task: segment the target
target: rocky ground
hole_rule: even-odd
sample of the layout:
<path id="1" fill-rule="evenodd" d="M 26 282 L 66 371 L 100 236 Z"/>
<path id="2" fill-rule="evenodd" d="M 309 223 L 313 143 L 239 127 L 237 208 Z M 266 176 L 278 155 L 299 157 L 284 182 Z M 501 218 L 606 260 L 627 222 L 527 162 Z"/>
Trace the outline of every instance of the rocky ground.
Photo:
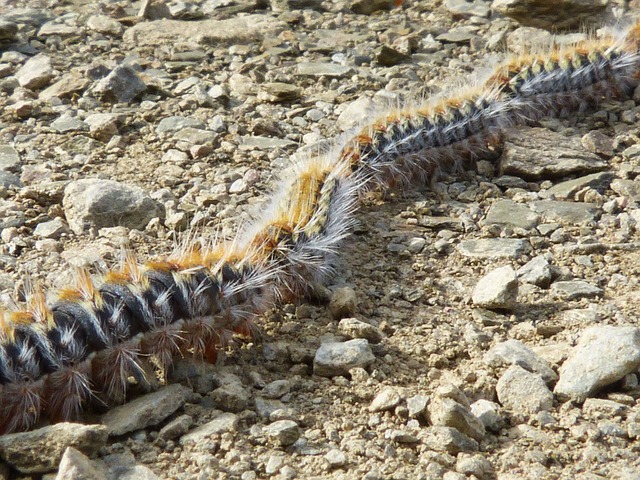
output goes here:
<path id="1" fill-rule="evenodd" d="M 493 158 L 480 159 L 475 170 L 441 178 L 434 185 L 365 199 L 356 233 L 346 243 L 328 304 L 287 305 L 261 321 L 262 337 L 227 354 L 222 366 L 179 361 L 168 385 L 107 412 L 88 412 L 85 426 L 64 424 L 0 438 L 3 478 L 87 478 L 208 478 L 521 479 L 640 479 L 640 416 L 638 299 L 640 165 L 638 89 L 632 99 L 608 102 L 589 112 L 506 132 Z M 579 25 L 633 14 L 634 3 L 566 1 L 555 9 L 540 0 L 406 1 L 399 8 L 390 0 L 211 0 L 146 4 L 112 1 L 0 0 L 0 285 L 6 301 L 20 297 L 28 280 L 54 289 L 70 282 L 78 265 L 96 272 L 116 263 L 124 246 L 144 259 L 169 252 L 186 235 L 232 234 L 265 197 L 274 179 L 294 159 L 371 116 L 371 111 L 426 98 L 459 84 L 531 41 L 549 42 L 552 24 L 570 29 L 557 38 L 561 42 L 580 40 Z"/>

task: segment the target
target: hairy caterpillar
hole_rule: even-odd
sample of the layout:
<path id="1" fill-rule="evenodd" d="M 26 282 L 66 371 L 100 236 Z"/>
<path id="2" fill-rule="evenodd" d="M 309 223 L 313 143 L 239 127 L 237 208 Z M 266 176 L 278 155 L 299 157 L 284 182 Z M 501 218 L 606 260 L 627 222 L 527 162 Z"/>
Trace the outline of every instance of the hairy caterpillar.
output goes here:
<path id="1" fill-rule="evenodd" d="M 214 362 L 218 350 L 229 345 L 235 335 L 251 335 L 255 318 L 280 302 L 292 300 L 304 294 L 312 283 L 324 281 L 333 269 L 339 245 L 352 229 L 358 197 L 370 189 L 385 189 L 411 181 L 431 179 L 439 170 L 451 169 L 466 158 L 479 157 L 504 127 L 531 122 L 544 115 L 560 115 L 626 92 L 637 83 L 640 63 L 640 24 L 635 24 L 622 39 L 591 40 L 541 55 L 526 55 L 499 65 L 484 83 L 415 108 L 395 111 L 356 132 L 331 151 L 295 165 L 256 222 L 240 232 L 233 241 L 217 241 L 206 247 L 186 249 L 170 257 L 140 264 L 132 257 L 125 258 L 121 267 L 94 281 L 85 270 L 78 273 L 76 284 L 60 291 L 51 305 L 45 301 L 45 293 L 35 288 L 28 293 L 25 306 L 0 313 L 0 433 L 32 428 L 44 412 L 51 421 L 75 419 L 93 397 L 113 403 L 125 400 L 129 376 L 146 383 L 150 368 L 169 369 L 175 356 L 192 354 Z"/>

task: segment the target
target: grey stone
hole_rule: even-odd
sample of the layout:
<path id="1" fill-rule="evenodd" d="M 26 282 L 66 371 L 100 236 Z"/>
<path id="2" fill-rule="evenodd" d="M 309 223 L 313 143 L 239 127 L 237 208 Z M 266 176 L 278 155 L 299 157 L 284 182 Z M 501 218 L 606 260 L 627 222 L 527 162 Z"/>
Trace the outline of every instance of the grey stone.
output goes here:
<path id="1" fill-rule="evenodd" d="M 110 35 L 117 36 L 121 35 L 124 30 L 124 28 L 121 23 L 114 19 L 105 15 L 91 15 L 87 20 L 86 24 L 89 29 L 105 34 Z"/>
<path id="2" fill-rule="evenodd" d="M 355 13 L 363 15 L 369 15 L 375 12 L 380 11 L 391 10 L 397 5 L 395 0 L 351 0 L 349 5 L 352 11 Z"/>
<path id="3" fill-rule="evenodd" d="M 180 1 L 174 1 L 168 4 L 170 15 L 175 19 L 189 20 L 193 20 L 203 18 L 204 14 L 198 5 L 193 4 Z"/>
<path id="4" fill-rule="evenodd" d="M 78 36 L 81 30 L 75 26 L 64 23 L 59 21 L 57 18 L 53 20 L 45 23 L 38 31 L 38 36 L 43 37 L 51 36 L 68 37 Z"/>
<path id="5" fill-rule="evenodd" d="M 616 179 L 611 182 L 611 189 L 615 192 L 621 196 L 627 197 L 636 202 L 640 202 L 640 181 L 623 179 Z"/>
<path id="6" fill-rule="evenodd" d="M 369 324 L 356 319 L 357 318 L 343 318 L 338 325 L 338 330 L 341 334 L 351 338 L 363 338 L 374 344 L 379 343 L 383 337 L 381 331 L 377 328 Z"/>
<path id="7" fill-rule="evenodd" d="M 209 145 L 215 142 L 218 137 L 217 133 L 212 131 L 187 127 L 189 128 L 184 128 L 178 131 L 173 135 L 173 139 L 187 142 L 194 145 Z"/>
<path id="8" fill-rule="evenodd" d="M 115 135 L 119 132 L 118 127 L 122 122 L 122 118 L 119 114 L 103 113 L 96 113 L 87 116 L 84 121 L 89 127 L 91 135 L 100 141 L 107 142 Z"/>
<path id="9" fill-rule="evenodd" d="M 574 173 L 581 174 L 590 173 L 606 169 L 607 164 L 596 155 L 585 150 L 582 145 L 579 137 L 567 137 L 546 129 L 545 128 L 514 128 L 506 130 L 504 134 L 504 148 L 501 162 L 500 173 L 502 174 L 518 176 L 528 180 L 534 180 L 563 177 Z"/>
<path id="10" fill-rule="evenodd" d="M 174 384 L 137 398 L 127 403 L 114 408 L 102 416 L 102 422 L 107 428 L 110 436 L 115 436 L 157 425 L 184 405 L 187 400 L 192 394 L 192 390 L 179 384 Z"/>
<path id="11" fill-rule="evenodd" d="M 367 340 L 363 339 L 356 339 L 345 342 L 337 343 L 325 343 L 320 346 L 316 352 L 314 359 L 314 373 L 319 376 L 330 377 L 341 375 L 347 375 L 350 369 L 358 367 L 365 367 L 374 362 L 375 358 Z"/>
<path id="12" fill-rule="evenodd" d="M 483 439 L 485 435 L 485 428 L 481 421 L 466 407 L 452 398 L 449 398 L 436 396 L 428 407 L 428 414 L 430 422 L 435 426 L 453 427 L 465 435 L 479 441 Z"/>
<path id="13" fill-rule="evenodd" d="M 59 117 L 51 123 L 51 127 L 59 133 L 63 133 L 77 131 L 85 131 L 89 130 L 89 125 L 88 125 L 77 117 L 73 117 L 65 114 Z"/>
<path id="14" fill-rule="evenodd" d="M 229 193 L 232 194 L 238 194 L 246 192 L 248 188 L 247 182 L 243 179 L 239 179 L 235 181 L 229 186 Z"/>
<path id="15" fill-rule="evenodd" d="M 554 282 L 551 286 L 551 292 L 558 297 L 567 300 L 576 300 L 582 298 L 595 298 L 603 295 L 604 291 L 600 288 L 587 282 L 579 280 L 575 280 L 573 281 L 560 281 Z"/>
<path id="16" fill-rule="evenodd" d="M 352 317 L 356 311 L 357 307 L 357 296 L 354 290 L 348 287 L 343 287 L 335 290 L 331 296 L 329 307 L 330 312 L 333 318 L 337 320 L 338 319 Z"/>
<path id="17" fill-rule="evenodd" d="M 441 426 L 433 426 L 426 429 L 424 436 L 423 441 L 428 448 L 434 450 L 448 453 L 452 455 L 456 455 L 461 452 L 466 451 L 477 451 L 479 446 L 475 440 L 465 435 L 456 429 L 451 427 Z"/>
<path id="18" fill-rule="evenodd" d="M 455 17 L 468 18 L 472 16 L 482 17 L 484 18 L 489 17 L 491 11 L 487 4 L 477 0 L 471 2 L 466 0 L 445 0 L 444 5 L 447 10 Z"/>
<path id="19" fill-rule="evenodd" d="M 476 417 L 482 422 L 486 429 L 497 433 L 503 426 L 504 420 L 500 413 L 500 406 L 496 403 L 484 399 L 480 399 L 471 405 L 471 411 L 475 417 Z"/>
<path id="20" fill-rule="evenodd" d="M 55 14 L 51 11 L 45 8 L 12 8 L 4 12 L 2 16 L 5 20 L 20 24 L 25 24 L 38 27 L 50 20 L 55 18 Z"/>
<path id="21" fill-rule="evenodd" d="M 8 172 L 15 172 L 19 171 L 21 163 L 20 155 L 18 153 L 12 146 L 8 145 L 0 145 L 0 170 Z"/>
<path id="22" fill-rule="evenodd" d="M 447 43 L 452 43 L 457 44 L 468 45 L 474 39 L 478 36 L 474 34 L 461 28 L 454 28 L 446 32 L 437 36 L 435 40 Z"/>
<path id="23" fill-rule="evenodd" d="M 401 402 L 402 398 L 396 389 L 392 387 L 387 387 L 380 391 L 373 400 L 369 407 L 369 411 L 374 412 L 378 412 L 383 411 L 390 410 L 394 408 Z"/>
<path id="24" fill-rule="evenodd" d="M 233 432 L 237 431 L 239 420 L 236 414 L 230 413 L 222 413 L 213 420 L 197 428 L 185 435 L 180 440 L 180 444 L 185 445 L 190 444 L 199 444 L 204 442 L 209 437 L 229 432 Z"/>
<path id="25" fill-rule="evenodd" d="M 601 389 L 623 378 L 628 374 L 636 370 L 640 365 L 640 328 L 627 326 L 596 326 L 585 329 L 571 355 L 559 369 L 559 380 L 553 392 L 562 400 L 570 399 L 581 403 Z"/>
<path id="26" fill-rule="evenodd" d="M 310 76 L 314 77 L 319 76 L 323 76 L 335 78 L 341 78 L 353 75 L 355 73 L 352 67 L 330 63 L 316 63 L 302 62 L 297 65 L 297 74 L 303 76 Z"/>
<path id="27" fill-rule="evenodd" d="M 55 480 L 107 480 L 107 475 L 103 468 L 94 462 L 81 452 L 72 447 L 68 447 L 65 451 L 62 457 Z"/>
<path id="28" fill-rule="evenodd" d="M 541 288 L 548 288 L 552 279 L 552 270 L 550 264 L 544 256 L 538 255 L 532 259 L 516 271 L 516 273 L 521 283 L 526 283 L 535 285 Z"/>
<path id="29" fill-rule="evenodd" d="M 264 431 L 267 437 L 272 439 L 279 445 L 283 447 L 289 446 L 295 443 L 300 437 L 300 430 L 297 423 L 292 420 L 278 420 L 264 427 Z"/>
<path id="30" fill-rule="evenodd" d="M 178 116 L 169 116 L 171 117 L 166 117 L 161 120 L 156 128 L 156 133 L 159 135 L 177 132 L 186 128 L 205 129 L 205 125 L 203 122 L 195 118 Z"/>
<path id="31" fill-rule="evenodd" d="M 385 67 L 392 67 L 392 66 L 411 61 L 411 56 L 407 54 L 401 52 L 394 48 L 390 47 L 386 45 L 382 45 L 375 53 L 375 59 L 378 64 Z"/>
<path id="32" fill-rule="evenodd" d="M 17 433 L 0 436 L 0 458 L 22 473 L 45 473 L 57 469 L 64 453 L 68 447 L 72 447 L 89 456 L 97 453 L 106 443 L 108 434 L 106 427 L 99 425 L 85 425 L 70 423 L 60 423 L 29 432 Z"/>
<path id="33" fill-rule="evenodd" d="M 347 130 L 357 125 L 363 124 L 375 114 L 379 107 L 370 97 L 361 97 L 346 105 L 346 106 L 338 117 L 337 123 L 342 130 Z"/>
<path id="34" fill-rule="evenodd" d="M 591 188 L 603 193 L 609 186 L 614 176 L 614 173 L 609 171 L 605 171 L 579 177 L 575 179 L 562 182 L 555 185 L 548 190 L 548 193 L 552 194 L 557 198 L 562 200 L 573 199 L 577 193 L 586 188 Z"/>
<path id="35" fill-rule="evenodd" d="M 628 408 L 627 406 L 618 402 L 606 399 L 592 398 L 587 398 L 582 406 L 582 410 L 585 415 L 594 418 L 608 418 L 610 419 L 623 414 Z"/>
<path id="36" fill-rule="evenodd" d="M 272 82 L 260 85 L 260 91 L 258 94 L 258 98 L 263 101 L 276 102 L 293 101 L 300 97 L 301 92 L 298 86 L 280 82 Z"/>
<path id="37" fill-rule="evenodd" d="M 77 234 L 81 234 L 91 227 L 100 228 L 107 227 L 122 226 L 143 230 L 152 218 L 158 217 L 164 218 L 164 210 L 162 205 L 154 201 L 139 187 L 125 185 L 111 180 L 91 179 L 82 179 L 71 183 L 66 187 L 63 202 L 66 217 L 70 227 Z"/>
<path id="38" fill-rule="evenodd" d="M 565 225 L 580 225 L 587 222 L 592 222 L 596 220 L 599 215 L 599 210 L 596 206 L 584 203 L 546 200 L 532 202 L 531 207 L 534 211 L 538 213 L 548 222 L 556 222 Z"/>
<path id="39" fill-rule="evenodd" d="M 34 236 L 42 238 L 49 238 L 56 239 L 60 238 L 62 234 L 69 233 L 70 231 L 65 221 L 61 217 L 57 217 L 52 220 L 45 222 L 38 223 L 34 231 Z"/>
<path id="40" fill-rule="evenodd" d="M 0 171 L 0 186 L 3 186 L 5 188 L 15 187 L 19 188 L 22 187 L 22 183 L 19 177 L 11 173 L 1 170 Z"/>
<path id="41" fill-rule="evenodd" d="M 212 391 L 210 395 L 217 407 L 224 411 L 239 412 L 243 410 L 248 404 L 251 398 L 250 394 L 240 381 L 236 382 L 229 382 Z"/>
<path id="42" fill-rule="evenodd" d="M 457 456 L 456 468 L 455 466 L 456 472 L 457 472 L 467 476 L 474 476 L 477 478 L 484 478 L 485 474 L 492 471 L 492 465 L 484 456 L 477 454 L 474 455 L 462 453 Z"/>
<path id="43" fill-rule="evenodd" d="M 509 266 L 505 266 L 497 269 L 493 270 L 479 280 L 472 293 L 472 301 L 477 306 L 490 309 L 512 309 L 516 304 L 518 292 L 518 280 L 515 271 Z"/>
<path id="44" fill-rule="evenodd" d="M 410 432 L 405 429 L 389 429 L 385 431 L 385 439 L 390 440 L 394 442 L 404 444 L 408 444 L 417 443 L 419 440 L 417 436 Z"/>
<path id="45" fill-rule="evenodd" d="M 546 362 L 520 341 L 514 339 L 510 339 L 495 346 L 486 353 L 483 358 L 483 362 L 492 367 L 502 367 L 508 365 L 517 365 L 522 367 L 529 371 L 537 373 L 548 383 L 554 382 L 558 379 L 557 375 Z"/>
<path id="46" fill-rule="evenodd" d="M 530 248 L 529 243 L 521 239 L 499 238 L 486 238 L 488 239 L 466 240 L 460 242 L 458 249 L 463 256 L 480 259 L 496 260 L 501 259 L 515 259 L 529 252 Z"/>
<path id="47" fill-rule="evenodd" d="M 415 395 L 407 399 L 407 406 L 409 417 L 414 418 L 419 418 L 426 419 L 427 409 L 430 402 L 430 397 L 426 395 Z"/>
<path id="48" fill-rule="evenodd" d="M 588 22 L 592 22 L 603 14 L 608 4 L 608 0 L 571 0 L 562 3 L 562 9 L 555 0 L 493 0 L 492 9 L 506 16 L 513 18 L 524 25 L 552 30 L 563 30 L 581 26 Z"/>
<path id="49" fill-rule="evenodd" d="M 104 101 L 111 102 L 128 103 L 144 93 L 147 88 L 145 84 L 140 78 L 134 69 L 125 65 L 119 65 L 112 70 L 109 74 L 98 82 L 94 88 L 94 93 Z"/>
<path id="50" fill-rule="evenodd" d="M 114 469 L 118 480 L 159 480 L 159 478 L 152 470 L 147 467 L 143 465 L 137 465 L 123 469 L 120 467 Z M 113 478 L 113 472 L 111 478 Z"/>
<path id="51" fill-rule="evenodd" d="M 16 35 L 18 31 L 18 25 L 11 21 L 4 19 L 0 19 L 0 40 L 12 40 Z"/>
<path id="52" fill-rule="evenodd" d="M 270 14 L 251 14 L 245 16 L 220 20 L 209 19 L 192 21 L 172 20 L 159 20 L 152 22 L 142 22 L 126 30 L 123 36 L 124 43 L 134 46 L 156 46 L 182 44 L 192 44 L 221 46 L 259 42 L 263 37 L 276 38 L 280 32 L 289 28 L 286 23 L 275 18 Z"/>
<path id="53" fill-rule="evenodd" d="M 193 418 L 189 415 L 181 415 L 167 423 L 158 433 L 158 438 L 165 440 L 171 440 L 175 438 L 179 437 L 183 435 L 190 429 L 193 424 Z"/>
<path id="54" fill-rule="evenodd" d="M 268 398 L 275 399 L 280 398 L 289 393 L 291 389 L 291 383 L 287 380 L 278 380 L 271 382 L 264 387 L 261 393 L 264 398 Z"/>
<path id="55" fill-rule="evenodd" d="M 247 136 L 242 138 L 239 147 L 242 150 L 267 149 L 293 147 L 295 143 L 287 139 L 275 138 L 260 136 Z"/>
<path id="56" fill-rule="evenodd" d="M 266 399 L 259 396 L 255 398 L 256 411 L 260 417 L 265 418 L 270 418 L 271 414 L 277 410 L 281 410 L 286 408 L 285 404 L 279 400 L 273 399 Z"/>
<path id="57" fill-rule="evenodd" d="M 345 453 L 338 449 L 331 449 L 326 453 L 324 457 L 328 464 L 329 468 L 337 468 L 344 467 L 349 462 Z"/>
<path id="58" fill-rule="evenodd" d="M 507 199 L 505 200 L 499 200 L 492 205 L 487 214 L 483 224 L 492 225 L 508 226 L 514 228 L 532 229 L 539 223 L 539 216 L 525 205 L 517 203 Z"/>
<path id="59" fill-rule="evenodd" d="M 41 88 L 48 84 L 53 77 L 54 72 L 51 63 L 51 58 L 44 54 L 40 54 L 31 58 L 16 72 L 15 76 L 21 86 L 32 90 Z"/>
<path id="60" fill-rule="evenodd" d="M 539 374 L 530 372 L 517 365 L 511 365 L 504 373 L 497 382 L 496 389 L 498 399 L 503 406 L 518 413 L 533 414 L 542 411 L 547 411 L 551 409 L 553 405 L 553 393 L 550 391 L 545 382 Z"/>

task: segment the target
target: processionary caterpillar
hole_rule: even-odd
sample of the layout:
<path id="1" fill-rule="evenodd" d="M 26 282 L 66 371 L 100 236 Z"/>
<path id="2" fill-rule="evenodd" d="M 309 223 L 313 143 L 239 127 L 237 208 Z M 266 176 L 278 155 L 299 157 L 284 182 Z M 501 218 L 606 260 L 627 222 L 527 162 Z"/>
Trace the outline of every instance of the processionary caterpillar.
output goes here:
<path id="1" fill-rule="evenodd" d="M 96 281 L 85 271 L 79 272 L 75 284 L 58 292 L 54 303 L 46 303 L 44 291 L 32 288 L 22 308 L 0 313 L 0 433 L 31 429 L 44 413 L 52 422 L 76 419 L 94 396 L 110 402 L 124 402 L 130 377 L 145 383 L 151 364 L 166 371 L 176 356 L 189 354 L 215 361 L 219 349 L 227 347 L 235 335 L 251 336 L 256 318 L 274 306 L 303 296 L 313 284 L 326 281 L 336 262 L 339 246 L 352 230 L 359 197 L 368 191 L 432 179 L 441 170 L 452 170 L 465 160 L 480 157 L 505 127 L 530 123 L 546 115 L 563 115 L 601 102 L 604 98 L 624 96 L 638 83 L 640 68 L 640 23 L 636 23 L 620 38 L 591 39 L 542 54 L 527 54 L 500 64 L 484 83 L 419 106 L 391 112 L 339 142 L 329 151 L 295 164 L 256 222 L 240 231 L 232 241 L 215 241 L 203 248 L 188 248 L 172 256 L 141 264 L 131 255 L 119 267 Z"/>

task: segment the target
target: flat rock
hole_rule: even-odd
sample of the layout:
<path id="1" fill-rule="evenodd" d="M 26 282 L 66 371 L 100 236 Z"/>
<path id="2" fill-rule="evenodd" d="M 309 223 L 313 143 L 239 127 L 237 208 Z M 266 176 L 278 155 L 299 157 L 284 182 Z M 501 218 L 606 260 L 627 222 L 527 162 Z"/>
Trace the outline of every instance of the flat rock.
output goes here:
<path id="1" fill-rule="evenodd" d="M 106 445 L 108 433 L 106 428 L 102 425 L 86 425 L 70 423 L 60 423 L 29 432 L 9 434 L 0 437 L 0 458 L 18 470 L 23 473 L 44 473 L 53 471 L 57 468 L 66 449 L 72 447 L 89 456 L 97 453 L 99 449 Z"/>
<path id="2" fill-rule="evenodd" d="M 528 206 L 507 199 L 505 200 L 499 200 L 491 206 L 484 220 L 484 224 L 491 225 L 508 226 L 514 228 L 532 229 L 539 223 L 539 215 L 532 211 Z"/>
<path id="3" fill-rule="evenodd" d="M 608 188 L 614 176 L 614 173 L 609 171 L 605 171 L 583 176 L 578 178 L 559 183 L 555 185 L 548 190 L 548 193 L 552 194 L 558 199 L 564 200 L 569 199 L 573 199 L 578 192 L 586 188 L 590 188 L 602 192 Z"/>
<path id="4" fill-rule="evenodd" d="M 156 127 L 156 133 L 159 135 L 177 132 L 185 128 L 192 128 L 201 129 L 205 128 L 205 123 L 195 118 L 179 116 L 170 116 L 162 119 Z"/>
<path id="5" fill-rule="evenodd" d="M 236 414 L 230 413 L 222 413 L 209 422 L 196 428 L 196 429 L 181 437 L 180 444 L 185 445 L 190 443 L 197 444 L 204 442 L 208 438 L 215 435 L 220 435 L 227 432 L 233 432 L 237 431 L 239 420 Z"/>
<path id="6" fill-rule="evenodd" d="M 554 282 L 551 286 L 551 292 L 558 297 L 567 300 L 576 300 L 582 298 L 593 298 L 602 296 L 604 292 L 601 288 L 582 280 L 574 280 L 570 281 L 560 281 Z"/>
<path id="7" fill-rule="evenodd" d="M 177 410 L 182 407 L 192 393 L 192 390 L 179 384 L 174 384 L 163 388 L 155 392 L 144 395 L 111 410 L 102 416 L 102 422 L 106 427 L 110 436 L 116 436 L 145 428 L 149 426 L 155 426 Z"/>
<path id="8" fill-rule="evenodd" d="M 304 76 L 322 76 L 338 78 L 349 76 L 355 73 L 352 67 L 330 63 L 316 63 L 302 62 L 297 65 L 297 74 Z"/>
<path id="9" fill-rule="evenodd" d="M 599 208 L 593 205 L 584 203 L 547 200 L 537 201 L 531 203 L 531 208 L 548 222 L 556 222 L 565 225 L 579 225 L 588 222 L 594 222 L 598 217 L 600 212 Z"/>
<path id="10" fill-rule="evenodd" d="M 374 362 L 375 358 L 367 340 L 363 339 L 356 339 L 345 342 L 337 342 L 325 343 L 320 346 L 316 352 L 314 359 L 314 373 L 319 376 L 330 377 L 341 375 L 347 375 L 350 369 L 358 367 L 364 368 Z"/>
<path id="11" fill-rule="evenodd" d="M 477 451 L 479 446 L 477 441 L 465 435 L 456 429 L 451 427 L 441 426 L 433 426 L 426 429 L 422 439 L 426 446 L 430 449 L 448 453 L 452 455 L 456 455 L 461 452 L 466 451 Z"/>
<path id="12" fill-rule="evenodd" d="M 559 380 L 553 392 L 562 400 L 570 399 L 580 403 L 601 389 L 621 379 L 626 375 L 637 369 L 640 365 L 640 329 L 632 326 L 595 326 L 585 330 L 571 354 L 561 367 L 559 371 Z"/>
<path id="13" fill-rule="evenodd" d="M 571 0 L 563 1 L 560 8 L 558 2 L 553 0 L 493 0 L 492 9 L 519 22 L 523 25 L 546 29 L 561 30 L 582 26 L 588 21 L 592 22 L 603 14 L 608 4 L 608 0 Z"/>
<path id="14" fill-rule="evenodd" d="M 503 406 L 517 413 L 533 414 L 542 411 L 547 411 L 551 409 L 553 405 L 553 393 L 550 391 L 545 382 L 539 374 L 530 372 L 517 365 L 511 365 L 504 373 L 497 382 L 496 389 L 498 399 Z"/>
<path id="15" fill-rule="evenodd" d="M 607 168 L 607 163 L 595 154 L 587 151 L 582 145 L 579 136 L 567 137 L 543 128 L 514 128 L 504 131 L 504 147 L 500 167 L 500 174 L 517 176 L 529 180 L 551 179 L 567 176 L 573 174 L 586 174 L 596 172 Z"/>
<path id="16" fill-rule="evenodd" d="M 472 293 L 472 300 L 475 305 L 483 308 L 492 309 L 503 309 L 510 310 L 515 306 L 518 294 L 518 280 L 515 271 L 509 266 L 505 266 L 493 270 L 479 280 Z"/>
<path id="17" fill-rule="evenodd" d="M 73 447 L 68 447 L 65 451 L 62 457 L 55 480 L 107 480 L 107 474 L 101 466 Z"/>
<path id="18" fill-rule="evenodd" d="M 48 84 L 53 77 L 54 73 L 50 57 L 42 53 L 31 58 L 19 69 L 15 75 L 20 85 L 21 86 L 32 90 L 41 88 Z"/>
<path id="19" fill-rule="evenodd" d="M 55 97 L 63 99 L 65 98 L 69 98 L 75 94 L 83 91 L 90 85 L 91 81 L 87 78 L 81 76 L 75 73 L 70 73 L 64 75 L 57 81 L 39 93 L 39 100 L 47 101 Z"/>
<path id="20" fill-rule="evenodd" d="M 511 339 L 498 344 L 489 350 L 483 357 L 483 362 L 492 367 L 502 367 L 508 365 L 517 365 L 522 367 L 531 372 L 537 373 L 548 383 L 556 381 L 558 376 L 548 364 L 528 347 L 519 340 Z"/>
<path id="21" fill-rule="evenodd" d="M 143 22 L 127 29 L 123 36 L 124 42 L 137 46 L 150 46 L 180 44 L 205 45 L 215 45 L 219 47 L 225 45 L 258 42 L 265 37 L 276 38 L 278 34 L 289 27 L 286 23 L 266 14 L 254 14 L 222 20 L 215 20 L 211 19 L 191 21 L 171 20 L 164 19 L 151 22 Z"/>
<path id="22" fill-rule="evenodd" d="M 457 248 L 463 256 L 473 258 L 494 260 L 501 259 L 515 259 L 526 253 L 530 250 L 530 246 L 528 242 L 521 239 L 499 238 L 490 238 L 486 239 L 470 240 L 461 241 Z"/>
<path id="23" fill-rule="evenodd" d="M 93 179 L 82 179 L 71 183 L 66 187 L 63 202 L 63 207 L 70 227 L 76 234 L 80 234 L 92 227 L 97 228 L 121 226 L 143 230 L 151 219 L 157 217 L 164 218 L 164 210 L 162 205 L 153 200 L 140 188 L 119 183 L 111 180 Z"/>
<path id="24" fill-rule="evenodd" d="M 61 217 L 57 217 L 52 220 L 44 222 L 39 223 L 34 230 L 34 236 L 42 238 L 46 238 L 57 239 L 62 235 L 70 231 L 65 221 Z"/>
<path id="25" fill-rule="evenodd" d="M 444 5 L 447 10 L 455 17 L 465 18 L 469 18 L 473 16 L 482 17 L 486 18 L 490 16 L 491 10 L 486 3 L 478 0 L 473 1 L 461 0 L 445 0 Z"/>
<path id="26" fill-rule="evenodd" d="M 116 36 L 121 35 L 124 29 L 121 23 L 114 19 L 108 16 L 104 15 L 91 15 L 87 20 L 86 24 L 89 29 L 105 34 L 110 35 Z"/>
<path id="27" fill-rule="evenodd" d="M 89 130 L 89 125 L 88 125 L 77 117 L 73 117 L 65 114 L 66 115 L 62 115 L 51 123 L 51 127 L 58 133 L 63 133 L 77 131 L 85 131 Z"/>

